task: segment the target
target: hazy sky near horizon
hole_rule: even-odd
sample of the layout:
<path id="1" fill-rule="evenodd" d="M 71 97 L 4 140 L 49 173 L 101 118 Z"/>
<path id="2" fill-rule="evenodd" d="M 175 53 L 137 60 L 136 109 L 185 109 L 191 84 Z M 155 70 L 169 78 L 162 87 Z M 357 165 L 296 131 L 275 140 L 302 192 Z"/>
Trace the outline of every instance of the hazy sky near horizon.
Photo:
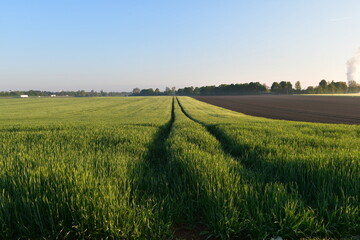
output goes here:
<path id="1" fill-rule="evenodd" d="M 15 0 L 13 1 L 0 1 L 0 91 L 11 90 L 79 90 L 130 91 L 134 88 L 158 88 L 162 91 L 166 86 L 173 87 L 215 85 L 256 81 L 270 85 L 275 81 L 300 81 L 303 87 L 317 84 L 322 79 L 340 81 L 346 81 L 346 63 L 356 52 L 360 46 L 360 13 L 360 0 L 304 0 L 300 1 L 276 0 L 221 0 L 144 1 L 139 0 L 125 1 L 64 0 L 64 1 Z"/>

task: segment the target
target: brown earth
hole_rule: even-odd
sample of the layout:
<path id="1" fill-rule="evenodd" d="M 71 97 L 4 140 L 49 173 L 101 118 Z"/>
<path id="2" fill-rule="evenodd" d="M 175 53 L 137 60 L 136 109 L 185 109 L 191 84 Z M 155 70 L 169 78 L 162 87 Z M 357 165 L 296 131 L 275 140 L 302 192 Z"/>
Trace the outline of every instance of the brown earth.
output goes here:
<path id="1" fill-rule="evenodd" d="M 360 124 L 360 97 L 336 96 L 320 96 L 288 95 L 259 95 L 255 96 L 196 96 L 195 99 L 221 107 L 249 115 L 277 119 L 312 122 L 333 123 L 356 124 Z"/>

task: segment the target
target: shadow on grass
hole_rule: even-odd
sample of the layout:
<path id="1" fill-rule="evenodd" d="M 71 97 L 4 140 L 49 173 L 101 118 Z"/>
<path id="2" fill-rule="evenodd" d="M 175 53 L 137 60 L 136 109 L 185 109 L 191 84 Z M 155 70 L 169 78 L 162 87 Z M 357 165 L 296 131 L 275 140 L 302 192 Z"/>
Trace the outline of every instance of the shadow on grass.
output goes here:
<path id="1" fill-rule="evenodd" d="M 360 229 L 360 225 L 357 223 L 360 218 L 356 217 L 356 213 L 350 213 L 348 209 L 349 207 L 354 210 L 358 209 L 360 206 L 356 199 L 359 199 L 360 181 L 360 175 L 352 175 L 351 177 L 339 171 L 341 165 L 341 161 L 335 162 L 324 168 L 319 167 L 309 159 L 308 162 L 298 159 L 286 159 L 282 156 L 278 156 L 278 158 L 270 157 L 270 150 L 260 146 L 252 146 L 248 144 L 235 141 L 221 129 L 222 124 L 214 125 L 210 125 L 193 118 L 185 110 L 177 98 L 177 100 L 183 113 L 192 120 L 204 126 L 210 134 L 214 136 L 220 144 L 223 151 L 241 164 L 252 173 L 257 182 L 264 184 L 273 183 L 282 183 L 287 191 L 290 193 L 294 191 L 298 192 L 301 201 L 314 210 L 319 218 L 324 220 L 329 231 L 348 234 L 349 233 L 355 233 Z M 354 226 L 351 231 L 349 226 Z"/>
<path id="2" fill-rule="evenodd" d="M 131 186 L 133 199 L 135 204 L 150 209 L 151 215 L 145 217 L 149 219 L 149 224 L 144 235 L 145 238 L 156 238 L 165 239 L 174 237 L 184 236 L 187 234 L 196 235 L 199 228 L 199 219 L 202 215 L 195 198 L 194 196 L 199 193 L 195 191 L 197 184 L 197 177 L 193 175 L 194 173 L 190 171 L 188 166 L 172 156 L 169 150 L 169 144 L 168 140 L 175 120 L 175 113 L 174 111 L 175 99 L 173 98 L 170 121 L 159 129 L 149 146 L 148 151 L 144 158 L 144 160 L 135 165 L 132 169 L 131 177 L 133 181 Z M 181 228 L 176 226 L 182 226 Z"/>

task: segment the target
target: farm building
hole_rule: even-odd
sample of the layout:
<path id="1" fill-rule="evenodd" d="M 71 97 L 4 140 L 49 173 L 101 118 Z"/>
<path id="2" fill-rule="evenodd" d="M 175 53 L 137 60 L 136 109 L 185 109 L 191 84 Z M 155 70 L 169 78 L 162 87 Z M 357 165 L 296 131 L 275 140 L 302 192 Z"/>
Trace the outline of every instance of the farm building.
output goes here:
<path id="1" fill-rule="evenodd" d="M 20 98 L 28 98 L 30 96 L 26 95 L 20 95 Z"/>

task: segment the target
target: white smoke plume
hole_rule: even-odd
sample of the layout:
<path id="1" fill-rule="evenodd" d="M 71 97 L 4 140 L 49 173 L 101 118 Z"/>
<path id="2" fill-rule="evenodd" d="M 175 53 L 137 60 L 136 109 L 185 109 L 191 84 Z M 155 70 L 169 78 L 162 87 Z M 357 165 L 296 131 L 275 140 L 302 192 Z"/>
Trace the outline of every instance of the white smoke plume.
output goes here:
<path id="1" fill-rule="evenodd" d="M 348 84 L 350 81 L 354 81 L 358 82 L 359 74 L 357 71 L 359 70 L 360 66 L 360 47 L 357 52 L 352 58 L 348 60 L 346 64 L 347 66 L 347 76 Z"/>

